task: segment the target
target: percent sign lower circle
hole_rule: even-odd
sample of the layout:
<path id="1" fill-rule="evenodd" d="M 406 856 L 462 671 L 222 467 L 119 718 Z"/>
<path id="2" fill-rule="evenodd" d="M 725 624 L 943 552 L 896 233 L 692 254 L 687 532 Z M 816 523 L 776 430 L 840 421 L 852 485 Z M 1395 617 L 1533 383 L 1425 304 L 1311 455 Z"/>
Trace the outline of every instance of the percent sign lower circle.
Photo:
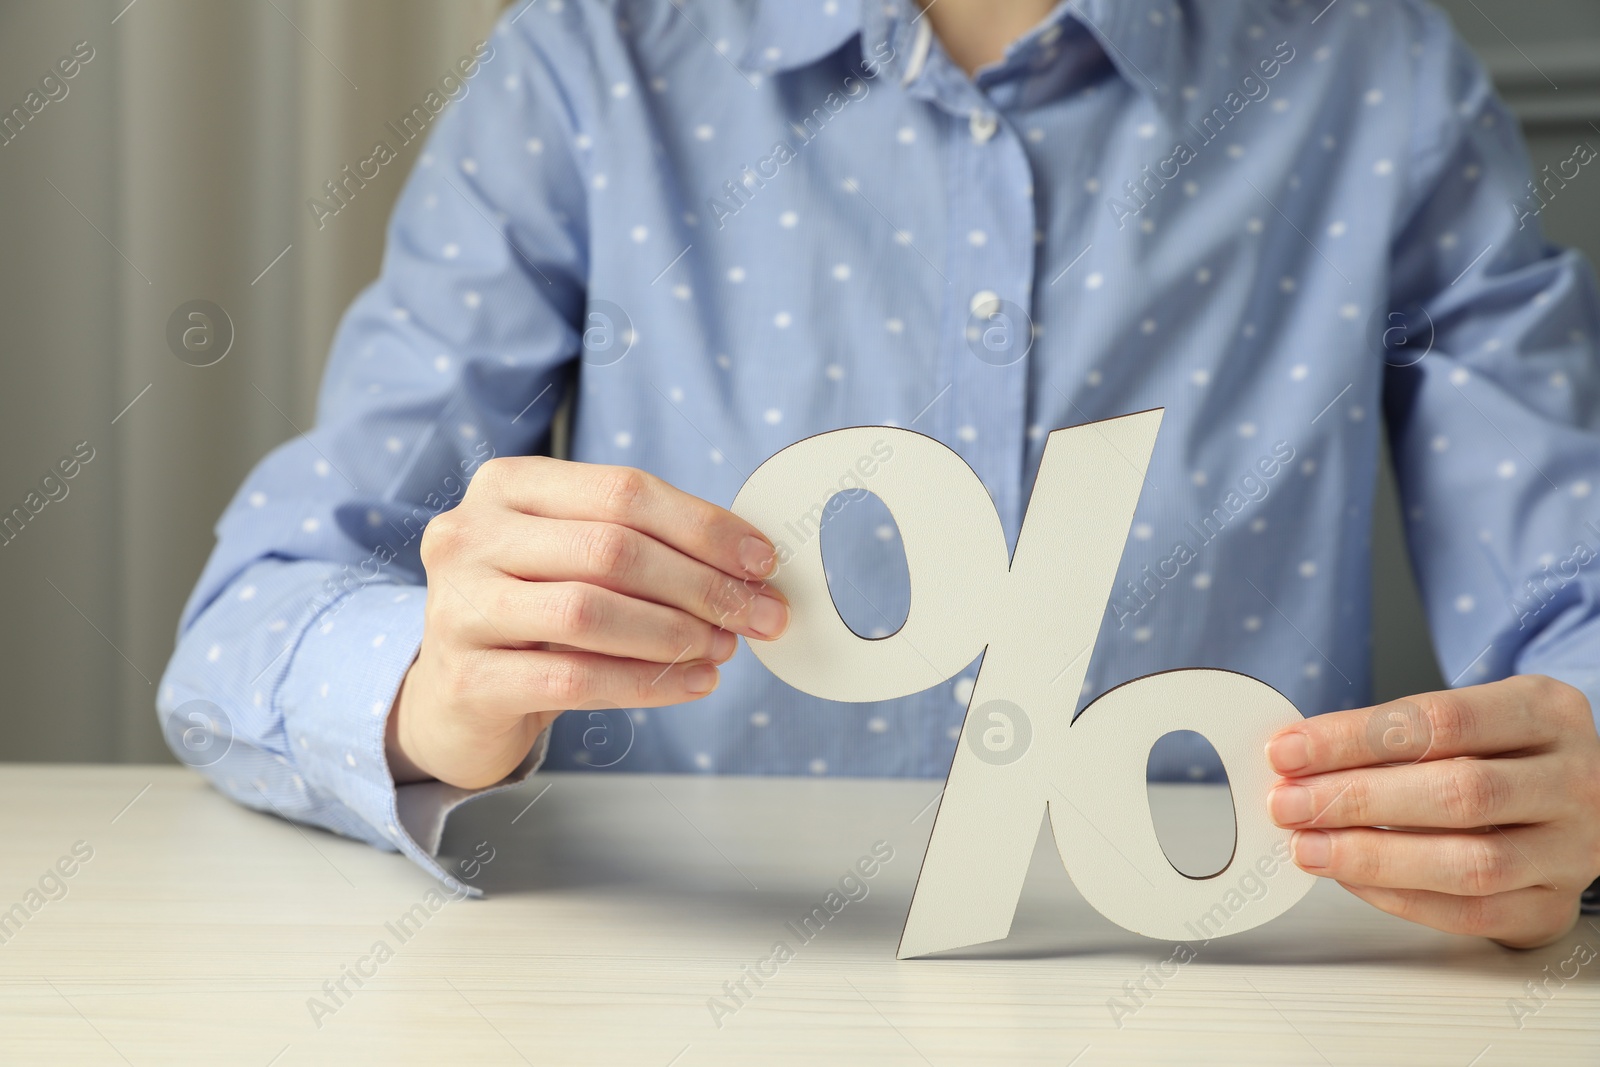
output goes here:
<path id="1" fill-rule="evenodd" d="M 1003 938 L 1008 932 L 1044 809 L 1048 809 L 1063 861 L 1086 898 L 1116 923 L 1152 937 L 1193 939 L 1188 927 L 1219 901 L 1228 918 L 1216 932 L 1233 934 L 1270 920 L 1300 899 L 1315 880 L 1286 861 L 1289 833 L 1269 823 L 1262 803 L 1236 808 L 1236 857 L 1215 879 L 1242 878 L 1258 859 L 1274 870 L 1271 893 L 1224 893 L 1224 882 L 1189 879 L 1164 861 L 1149 813 L 1144 773 L 1151 745 L 1164 733 L 1187 728 L 1206 736 L 1222 758 L 1237 796 L 1263 796 L 1273 780 L 1261 750 L 1272 733 L 1301 719 L 1290 701 L 1255 679 L 1223 671 L 1191 670 L 1148 676 L 1112 691 L 1071 719 L 1115 580 L 1163 413 L 1155 410 L 1050 433 L 1013 554 L 986 488 L 959 455 L 932 438 L 899 427 L 854 427 L 806 438 L 772 456 L 744 483 L 731 509 L 772 539 L 780 565 L 771 582 L 791 603 L 790 626 L 777 641 L 751 643 L 756 657 L 788 685 L 826 699 L 853 702 L 892 700 L 941 684 L 982 655 L 963 738 L 955 752 L 899 951 L 901 958 Z M 815 527 L 835 494 L 870 490 L 886 504 L 900 531 L 913 590 L 906 623 L 888 637 L 866 640 L 849 629 L 832 601 Z"/>

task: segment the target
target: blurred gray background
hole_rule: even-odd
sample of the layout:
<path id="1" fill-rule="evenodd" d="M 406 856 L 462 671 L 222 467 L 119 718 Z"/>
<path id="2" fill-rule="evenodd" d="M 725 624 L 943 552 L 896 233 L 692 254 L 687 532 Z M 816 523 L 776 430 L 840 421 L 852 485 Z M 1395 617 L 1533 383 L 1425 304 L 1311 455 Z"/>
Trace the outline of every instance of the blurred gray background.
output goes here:
<path id="1" fill-rule="evenodd" d="M 343 167 L 365 157 L 386 121 L 410 109 L 492 25 L 500 0 L 73 0 L 0 0 L 0 112 L 8 112 L 82 40 L 94 57 L 12 142 L 0 147 L 0 513 L 18 505 L 59 460 L 87 440 L 95 457 L 0 555 L 0 760 L 163 761 L 170 759 L 155 724 L 154 687 L 172 650 L 177 615 L 211 548 L 213 523 L 246 472 L 268 449 L 313 424 L 316 386 L 339 314 L 378 269 L 386 214 L 419 149 L 415 143 L 320 231 L 304 203 Z M 1486 62 L 1525 128 L 1537 166 L 1566 159 L 1581 139 L 1600 147 L 1600 4 L 1593 0 L 1447 0 L 1442 4 Z M 1375 683 L 1380 698 L 1441 685 L 1399 534 L 1392 485 L 1383 485 L 1375 533 Z M 225 360 L 202 371 L 176 360 L 166 344 L 166 320 L 179 305 L 199 297 L 217 302 L 231 314 L 237 338 Z M 1600 258 L 1600 186 L 1582 185 L 1557 198 L 1541 217 L 1549 236 Z"/>

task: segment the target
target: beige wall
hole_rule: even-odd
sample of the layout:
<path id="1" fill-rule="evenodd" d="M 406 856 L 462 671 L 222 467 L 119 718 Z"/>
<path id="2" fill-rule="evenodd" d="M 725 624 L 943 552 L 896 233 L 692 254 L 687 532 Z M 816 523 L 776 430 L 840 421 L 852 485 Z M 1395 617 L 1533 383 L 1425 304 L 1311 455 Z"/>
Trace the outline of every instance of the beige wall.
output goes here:
<path id="1" fill-rule="evenodd" d="M 127 0 L 8 0 L 0 6 L 0 102 L 15 103 L 79 40 L 89 41 L 95 57 L 0 155 L 0 499 L 8 509 L 76 442 L 89 440 L 96 457 L 0 556 L 0 759 L 167 759 L 153 713 L 153 689 L 173 645 L 177 614 L 212 545 L 211 525 L 247 470 L 267 450 L 312 422 L 316 386 L 337 317 L 378 267 L 387 210 L 418 149 L 414 143 L 320 233 L 304 202 L 343 166 L 367 154 L 386 120 L 410 109 L 492 24 L 500 0 L 140 0 L 118 17 Z M 164 328 L 173 308 L 196 297 L 213 300 L 232 316 L 238 338 L 224 361 L 205 369 L 182 364 L 167 347 Z M 113 426 L 112 421 L 148 384 L 149 390 Z"/>
<path id="2" fill-rule="evenodd" d="M 316 384 L 337 316 L 378 267 L 383 223 L 415 146 L 319 233 L 304 203 L 326 180 L 369 148 L 385 120 L 410 108 L 491 23 L 500 0 L 140 0 L 117 17 L 127 0 L 5 0 L 0 3 L 0 102 L 10 107 L 79 40 L 90 41 L 96 56 L 15 142 L 0 149 L 0 507 L 9 508 L 79 440 L 91 443 L 96 457 L 0 556 L 0 759 L 154 760 L 168 758 L 154 723 L 153 687 L 171 650 L 177 614 L 212 544 L 210 526 L 247 470 L 266 450 L 311 423 Z M 1589 0 L 1543 0 L 1538 4 L 1458 0 L 1448 5 L 1524 116 L 1540 162 L 1563 158 L 1600 114 L 1600 6 Z M 1389 512 L 1379 515 L 1376 666 L 1379 691 L 1390 694 L 1434 684 L 1431 655 Z M 238 332 L 232 352 L 217 366 L 196 369 L 174 359 L 163 336 L 171 310 L 193 298 L 211 299 L 229 310 Z M 1545 217 L 1552 234 L 1600 256 L 1600 194 L 1558 200 Z M 251 283 L 285 246 L 293 246 L 264 276 Z M 1510 47 L 1489 18 L 1517 39 Z"/>

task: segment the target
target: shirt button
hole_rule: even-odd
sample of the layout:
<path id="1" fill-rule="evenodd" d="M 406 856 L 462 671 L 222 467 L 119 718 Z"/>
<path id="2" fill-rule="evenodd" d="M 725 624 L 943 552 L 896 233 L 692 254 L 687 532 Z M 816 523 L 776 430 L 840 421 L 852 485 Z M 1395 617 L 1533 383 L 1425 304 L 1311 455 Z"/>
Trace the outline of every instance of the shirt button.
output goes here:
<path id="1" fill-rule="evenodd" d="M 1000 298 L 994 291 L 985 289 L 973 294 L 969 304 L 970 315 L 981 318 L 988 318 L 999 310 Z"/>
<path id="2" fill-rule="evenodd" d="M 986 143 L 996 131 L 998 123 L 994 113 L 976 109 L 970 113 L 969 122 L 970 133 L 975 142 L 981 144 Z"/>

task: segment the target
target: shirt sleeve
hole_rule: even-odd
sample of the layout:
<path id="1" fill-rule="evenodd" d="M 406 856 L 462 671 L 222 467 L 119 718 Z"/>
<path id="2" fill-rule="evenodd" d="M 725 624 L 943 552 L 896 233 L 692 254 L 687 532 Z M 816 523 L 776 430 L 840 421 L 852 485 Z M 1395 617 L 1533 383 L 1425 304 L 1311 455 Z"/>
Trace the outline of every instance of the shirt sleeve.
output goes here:
<path id="1" fill-rule="evenodd" d="M 1541 233 L 1540 213 L 1553 196 L 1586 195 L 1564 187 L 1574 179 L 1600 181 L 1600 159 L 1591 145 L 1577 142 L 1570 159 L 1534 176 L 1515 119 L 1497 98 L 1483 69 L 1438 13 L 1426 8 L 1415 84 L 1416 140 L 1410 164 L 1410 196 L 1393 245 L 1390 314 L 1368 333 L 1385 362 L 1385 407 L 1412 557 L 1444 675 L 1457 686 L 1524 673 L 1544 673 L 1580 688 L 1600 710 L 1600 508 L 1594 491 L 1600 478 L 1600 382 L 1595 361 L 1600 309 L 1592 268 L 1579 253 L 1550 246 Z"/>
<path id="2" fill-rule="evenodd" d="M 273 451 L 252 471 L 217 525 L 218 542 L 182 615 L 177 646 L 157 696 L 163 729 L 173 752 L 242 804 L 403 852 L 457 889 L 435 858 L 446 813 L 473 793 L 434 782 L 395 787 L 383 754 L 387 713 L 421 642 L 426 594 L 418 544 L 429 519 L 459 502 L 474 471 L 491 456 L 545 451 L 553 412 L 572 373 L 586 272 L 585 192 L 564 95 L 530 38 L 505 21 L 479 50 L 453 101 L 439 99 L 422 152 L 393 213 L 380 278 L 360 295 L 340 323 L 319 397 L 315 429 Z M 329 196 L 313 212 L 324 226 L 338 225 L 339 200 Z M 543 738 L 521 767 L 496 789 L 523 779 L 543 757 Z M 401 152 L 413 125 L 386 128 L 388 151 Z M 362 166 L 341 179 L 346 196 L 358 193 Z"/>

